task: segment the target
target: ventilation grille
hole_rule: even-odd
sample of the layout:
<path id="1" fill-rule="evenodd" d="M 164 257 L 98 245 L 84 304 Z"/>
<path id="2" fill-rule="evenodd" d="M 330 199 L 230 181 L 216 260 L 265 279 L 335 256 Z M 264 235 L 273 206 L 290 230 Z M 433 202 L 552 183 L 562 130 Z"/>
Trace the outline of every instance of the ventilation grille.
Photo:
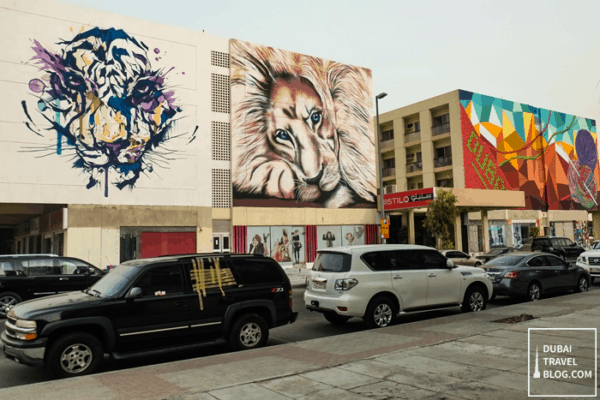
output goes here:
<path id="1" fill-rule="evenodd" d="M 229 68 L 229 55 L 230 54 L 217 51 L 211 51 L 211 65 L 219 67 L 228 68 Z"/>
<path id="2" fill-rule="evenodd" d="M 212 147 L 212 160 L 221 161 L 230 161 L 231 159 L 230 128 L 230 123 L 211 121 Z"/>
<path id="3" fill-rule="evenodd" d="M 231 208 L 231 179 L 230 170 L 226 169 L 212 169 L 212 208 Z"/>
<path id="4" fill-rule="evenodd" d="M 230 101 L 229 76 L 220 74 L 211 74 L 211 110 L 214 112 L 225 113 L 229 113 Z"/>

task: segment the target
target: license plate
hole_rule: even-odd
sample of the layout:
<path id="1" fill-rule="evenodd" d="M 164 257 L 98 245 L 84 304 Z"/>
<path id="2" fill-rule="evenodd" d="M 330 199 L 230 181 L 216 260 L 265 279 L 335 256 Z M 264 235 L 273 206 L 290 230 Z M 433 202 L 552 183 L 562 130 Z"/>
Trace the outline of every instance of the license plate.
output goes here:
<path id="1" fill-rule="evenodd" d="M 590 272 L 600 272 L 600 268 L 590 268 Z"/>
<path id="2" fill-rule="evenodd" d="M 325 289 L 326 285 L 326 281 L 322 282 L 317 281 L 313 281 L 313 288 L 316 289 Z"/>

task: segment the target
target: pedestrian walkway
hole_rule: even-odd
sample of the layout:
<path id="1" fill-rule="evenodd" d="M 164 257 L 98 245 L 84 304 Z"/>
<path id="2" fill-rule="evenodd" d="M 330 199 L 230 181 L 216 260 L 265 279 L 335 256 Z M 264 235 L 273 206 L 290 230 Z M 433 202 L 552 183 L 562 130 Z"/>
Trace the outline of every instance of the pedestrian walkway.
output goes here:
<path id="1" fill-rule="evenodd" d="M 300 399 L 304 400 L 429 399 L 525 399 L 528 395 L 528 377 L 532 377 L 532 388 L 543 394 L 567 394 L 580 396 L 595 392 L 595 376 L 575 380 L 558 374 L 553 380 L 545 377 L 573 367 L 545 366 L 550 355 L 544 346 L 571 345 L 568 353 L 560 356 L 573 358 L 580 370 L 591 370 L 597 374 L 595 333 L 581 330 L 550 331 L 546 328 L 600 328 L 600 290 L 581 294 L 573 294 L 474 313 L 461 314 L 404 324 L 400 315 L 398 323 L 388 328 L 359 332 L 240 352 L 36 384 L 0 390 L 0 399 L 20 400 L 39 399 L 112 399 L 227 400 L 232 399 L 257 400 Z M 528 357 L 528 328 L 542 328 L 546 330 L 532 331 L 531 338 L 540 352 L 539 367 L 544 375 L 543 379 L 533 379 L 535 349 L 532 358 Z M 535 319 L 517 323 L 492 322 L 522 315 L 531 315 Z M 532 363 L 530 372 L 528 364 L 530 358 Z"/>

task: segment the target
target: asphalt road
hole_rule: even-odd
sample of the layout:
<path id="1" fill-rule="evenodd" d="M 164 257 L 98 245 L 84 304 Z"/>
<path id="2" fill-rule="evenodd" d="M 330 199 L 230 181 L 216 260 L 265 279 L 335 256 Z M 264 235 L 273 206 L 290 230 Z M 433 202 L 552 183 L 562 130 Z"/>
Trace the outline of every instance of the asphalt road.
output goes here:
<path id="1" fill-rule="evenodd" d="M 294 310 L 299 312 L 298 318 L 294 324 L 279 327 L 270 331 L 268 346 L 272 346 L 323 337 L 333 336 L 353 332 L 361 331 L 366 329 L 361 318 L 353 318 L 343 325 L 333 325 L 327 322 L 321 314 L 309 311 L 304 307 L 303 298 L 304 288 L 294 289 L 293 306 Z M 106 372 L 176 361 L 221 354 L 230 352 L 226 346 L 218 346 L 191 352 L 171 354 L 167 356 L 143 358 L 117 362 L 107 358 L 98 372 Z M 0 388 L 5 388 L 47 381 L 55 379 L 43 368 L 33 368 L 17 364 L 0 354 Z M 461 312 L 458 307 L 400 315 L 394 324 L 402 324 L 457 314 Z M 488 303 L 489 309 L 516 304 L 524 300 L 501 296 Z M 590 290 L 600 290 L 600 282 L 591 286 Z M 0 319 L 0 332 L 4 330 L 4 320 Z"/>

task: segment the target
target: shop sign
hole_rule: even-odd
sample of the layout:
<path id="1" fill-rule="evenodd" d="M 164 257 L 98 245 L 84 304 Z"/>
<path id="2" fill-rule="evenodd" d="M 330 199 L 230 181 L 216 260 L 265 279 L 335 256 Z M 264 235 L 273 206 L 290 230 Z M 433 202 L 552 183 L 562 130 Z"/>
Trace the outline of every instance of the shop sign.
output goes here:
<path id="1" fill-rule="evenodd" d="M 382 219 L 381 220 L 381 237 L 387 239 L 389 238 L 389 219 L 385 218 L 384 218 Z"/>
<path id="2" fill-rule="evenodd" d="M 434 188 L 425 188 L 423 189 L 419 189 L 388 194 L 384 194 L 384 206 L 385 210 L 392 210 L 423 207 L 428 205 L 435 197 Z"/>

